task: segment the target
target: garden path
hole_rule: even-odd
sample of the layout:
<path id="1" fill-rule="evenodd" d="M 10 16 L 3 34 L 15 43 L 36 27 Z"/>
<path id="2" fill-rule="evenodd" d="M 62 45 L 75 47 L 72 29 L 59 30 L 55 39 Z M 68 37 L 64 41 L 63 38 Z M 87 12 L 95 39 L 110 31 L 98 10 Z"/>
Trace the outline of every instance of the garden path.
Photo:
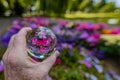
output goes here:
<path id="1" fill-rule="evenodd" d="M 14 18 L 0 18 L 0 35 L 4 33 L 7 29 L 8 27 L 9 29 L 10 24 L 11 26 L 12 20 Z"/>

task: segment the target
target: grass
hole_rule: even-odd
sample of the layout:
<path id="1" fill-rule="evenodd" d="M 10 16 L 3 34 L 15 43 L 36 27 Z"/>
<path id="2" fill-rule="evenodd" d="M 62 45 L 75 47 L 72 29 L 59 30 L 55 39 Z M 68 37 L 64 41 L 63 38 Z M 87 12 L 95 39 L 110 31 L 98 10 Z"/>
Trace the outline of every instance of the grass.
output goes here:
<path id="1" fill-rule="evenodd" d="M 113 13 L 87 13 L 75 12 L 77 13 L 65 14 L 65 18 L 118 18 L 120 14 L 115 13 L 117 14 Z"/>

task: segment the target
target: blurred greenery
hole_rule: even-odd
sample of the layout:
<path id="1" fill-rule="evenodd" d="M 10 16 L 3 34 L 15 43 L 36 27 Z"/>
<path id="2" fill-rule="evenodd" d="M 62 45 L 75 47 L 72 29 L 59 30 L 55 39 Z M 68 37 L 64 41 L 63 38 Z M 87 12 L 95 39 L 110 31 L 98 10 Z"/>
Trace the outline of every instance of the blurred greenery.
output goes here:
<path id="1" fill-rule="evenodd" d="M 19 16 L 23 17 L 36 16 L 55 17 L 58 17 L 72 19 L 82 19 L 80 20 L 86 19 L 90 19 L 90 21 L 94 21 L 94 19 L 100 19 L 97 21 L 107 22 L 112 18 L 113 18 L 117 20 L 117 23 L 115 24 L 120 24 L 120 16 L 119 18 L 120 12 L 120 7 L 116 7 L 115 2 L 114 0 L 110 2 L 105 2 L 108 0 L 0 0 L 0 16 L 4 17 L 7 16 L 14 17 Z"/>
<path id="2" fill-rule="evenodd" d="M 84 64 L 80 64 L 79 65 L 78 60 L 83 60 L 84 57 L 78 54 L 79 52 L 80 51 L 76 48 L 75 48 L 72 50 L 74 54 L 72 55 L 74 56 L 70 56 L 69 53 L 69 51 L 66 47 L 66 50 L 63 50 L 61 53 L 62 57 L 59 58 L 62 60 L 62 65 L 61 63 L 58 67 L 58 65 L 53 67 L 50 73 L 50 74 L 53 78 L 55 80 L 59 80 L 57 79 L 62 80 L 92 80 L 90 79 L 85 77 L 85 72 L 87 72 L 91 74 L 95 74 L 96 77 L 97 75 L 98 80 L 105 80 L 105 77 L 103 73 L 98 73 L 94 67 L 89 68 L 91 69 L 87 68 Z"/>
<path id="3" fill-rule="evenodd" d="M 70 13 L 78 11 L 87 13 L 90 12 L 88 13 L 92 12 L 90 13 L 106 12 L 115 12 L 116 9 L 119 10 L 119 8 L 115 7 L 115 2 L 110 2 L 106 3 L 106 0 L 99 0 L 96 2 L 93 0 L 1 0 L 0 3 L 3 5 L 0 5 L 5 7 L 2 7 L 4 11 L 5 9 L 3 8 L 6 7 L 8 11 L 9 9 L 10 11 L 10 13 L 16 15 L 14 14 L 18 14 L 17 13 L 16 9 L 18 9 L 18 11 L 20 12 L 19 10 L 23 11 L 21 13 L 21 14 L 19 13 L 19 15 L 24 14 L 22 13 L 31 12 L 39 12 L 44 15 L 47 16 L 49 16 L 53 14 L 57 16 L 63 16 L 63 14 L 68 13 Z"/>

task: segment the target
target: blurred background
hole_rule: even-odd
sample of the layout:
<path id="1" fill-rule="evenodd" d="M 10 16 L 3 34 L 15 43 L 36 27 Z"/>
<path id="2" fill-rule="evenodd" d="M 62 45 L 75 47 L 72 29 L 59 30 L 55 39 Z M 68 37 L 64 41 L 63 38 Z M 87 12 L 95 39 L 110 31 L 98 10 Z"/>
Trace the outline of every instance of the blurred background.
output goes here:
<path id="1" fill-rule="evenodd" d="M 120 80 L 120 68 L 119 70 L 120 64 L 120 15 L 120 0 L 0 0 L 0 59 L 1 59 L 6 49 L 10 39 L 12 35 L 17 33 L 20 29 L 27 26 L 30 27 L 35 28 L 40 26 L 44 26 L 52 29 L 52 30 L 56 35 L 57 36 L 58 44 L 57 48 L 61 53 L 60 57 L 56 60 L 56 64 L 55 65 L 50 72 L 51 77 L 52 76 L 53 80 Z M 4 80 L 4 76 L 3 73 L 4 69 L 3 67 L 2 60 L 0 62 L 0 80 Z"/>

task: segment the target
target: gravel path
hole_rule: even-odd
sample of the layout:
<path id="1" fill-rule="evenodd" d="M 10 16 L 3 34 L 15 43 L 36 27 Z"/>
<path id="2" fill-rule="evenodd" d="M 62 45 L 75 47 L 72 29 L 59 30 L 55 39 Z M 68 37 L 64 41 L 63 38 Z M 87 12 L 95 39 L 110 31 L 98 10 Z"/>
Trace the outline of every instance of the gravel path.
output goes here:
<path id="1" fill-rule="evenodd" d="M 4 33 L 7 29 L 7 27 L 8 29 L 11 24 L 13 19 L 13 18 L 0 18 L 0 35 Z"/>

